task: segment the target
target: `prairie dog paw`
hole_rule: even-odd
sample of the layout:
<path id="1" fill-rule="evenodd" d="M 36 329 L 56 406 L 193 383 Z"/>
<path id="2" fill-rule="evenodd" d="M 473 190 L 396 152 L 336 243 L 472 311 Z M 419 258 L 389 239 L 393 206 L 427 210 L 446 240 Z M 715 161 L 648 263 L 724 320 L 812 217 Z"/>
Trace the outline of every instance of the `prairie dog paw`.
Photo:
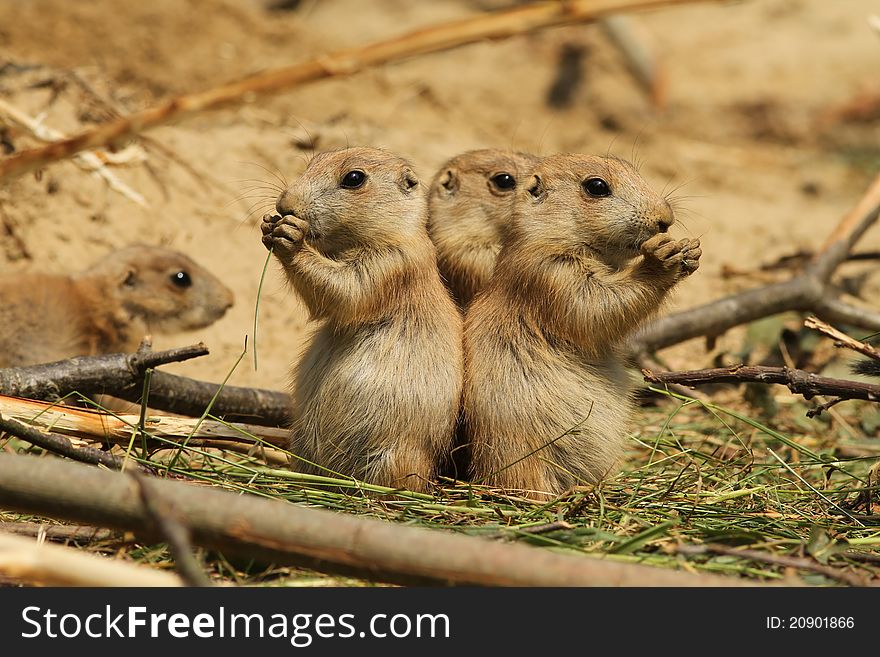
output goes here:
<path id="1" fill-rule="evenodd" d="M 671 276 L 675 281 L 692 274 L 698 267 L 701 254 L 699 239 L 687 239 L 675 240 L 664 234 L 657 234 L 649 239 L 642 245 L 641 250 L 647 265 L 659 268 L 664 273 Z"/>
<path id="2" fill-rule="evenodd" d="M 292 215 L 286 215 L 282 217 L 275 215 L 265 215 L 261 224 L 262 240 L 264 245 L 269 248 L 281 259 L 285 259 L 295 254 L 303 245 L 305 236 L 309 230 L 309 223 Z"/>
<path id="3" fill-rule="evenodd" d="M 699 260 L 702 254 L 699 239 L 691 239 L 681 253 L 682 258 L 680 272 L 681 277 L 685 277 L 690 275 L 696 271 L 699 267 Z"/>

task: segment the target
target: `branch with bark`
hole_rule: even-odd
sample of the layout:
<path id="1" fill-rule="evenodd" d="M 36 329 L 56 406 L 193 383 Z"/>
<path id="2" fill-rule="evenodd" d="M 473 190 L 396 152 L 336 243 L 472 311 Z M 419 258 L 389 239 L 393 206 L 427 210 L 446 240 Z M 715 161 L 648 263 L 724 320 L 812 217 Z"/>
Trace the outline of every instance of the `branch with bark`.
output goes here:
<path id="1" fill-rule="evenodd" d="M 524 545 L 503 543 L 464 535 L 385 522 L 169 480 L 151 480 L 151 494 L 173 509 L 178 520 L 188 528 L 194 544 L 266 563 L 302 566 L 318 571 L 402 584 L 545 586 L 734 586 L 746 584 L 740 580 L 558 553 Z M 134 482 L 126 475 L 54 459 L 0 453 L 0 505 L 7 509 L 129 531 L 146 540 L 157 539 Z"/>
<path id="2" fill-rule="evenodd" d="M 648 383 L 663 384 L 677 384 L 689 386 L 696 386 L 721 383 L 756 383 L 785 385 L 794 393 L 810 399 L 818 395 L 825 395 L 876 402 L 880 402 L 880 385 L 848 380 L 825 377 L 802 370 L 785 367 L 751 366 L 738 365 L 730 368 L 717 368 L 656 373 L 650 370 L 642 370 L 643 377 Z"/>
<path id="3" fill-rule="evenodd" d="M 749 290 L 658 319 L 638 332 L 628 343 L 628 352 L 635 357 L 656 351 L 693 338 L 704 336 L 711 340 L 733 327 L 771 315 L 788 311 L 810 312 L 829 322 L 849 325 L 873 331 L 880 331 L 880 312 L 854 306 L 838 299 L 831 283 L 831 277 L 867 230 L 875 223 L 880 213 L 880 175 L 878 175 L 853 209 L 844 216 L 806 267 L 803 272 L 787 281 Z"/>
<path id="4" fill-rule="evenodd" d="M 39 400 L 55 401 L 73 393 L 85 395 L 106 394 L 139 404 L 143 391 L 143 381 L 146 370 L 160 365 L 208 354 L 208 348 L 200 344 L 161 352 L 147 352 L 141 350 L 134 354 L 118 354 L 78 357 L 58 362 L 24 367 L 0 369 L 0 394 Z M 290 400 L 286 393 L 263 389 L 226 386 L 156 371 L 150 376 L 149 405 L 153 408 L 182 415 L 201 416 L 209 406 L 213 415 L 232 421 L 267 426 L 284 426 L 289 420 Z"/>

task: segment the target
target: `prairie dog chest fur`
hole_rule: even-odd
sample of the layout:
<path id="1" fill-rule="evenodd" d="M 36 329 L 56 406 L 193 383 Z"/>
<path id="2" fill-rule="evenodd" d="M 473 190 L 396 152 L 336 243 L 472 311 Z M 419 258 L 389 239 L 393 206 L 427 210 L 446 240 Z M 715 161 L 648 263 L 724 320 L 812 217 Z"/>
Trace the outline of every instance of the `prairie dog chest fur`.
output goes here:
<path id="1" fill-rule="evenodd" d="M 498 149 L 483 149 L 463 153 L 447 161 L 434 177 L 428 194 L 429 212 L 428 230 L 437 249 L 440 272 L 459 305 L 465 308 L 479 290 L 483 288 L 491 276 L 504 234 L 511 217 L 518 182 L 539 159 L 529 154 Z"/>
<path id="2" fill-rule="evenodd" d="M 625 338 L 658 309 L 670 288 L 697 269 L 701 253 L 698 240 L 672 240 L 667 234 L 675 219 L 668 202 L 653 191 L 629 163 L 612 158 L 565 154 L 544 158 L 526 177 L 516 197 L 515 208 L 491 282 L 466 311 L 464 339 L 465 356 L 464 425 L 472 456 L 472 477 L 509 488 L 520 488 L 537 497 L 559 494 L 573 485 L 597 482 L 613 470 L 621 454 L 625 427 L 629 414 L 629 386 L 617 350 Z"/>
<path id="3" fill-rule="evenodd" d="M 263 217 L 263 243 L 272 250 L 292 286 L 304 300 L 313 319 L 321 322 L 294 371 L 291 450 L 303 460 L 293 465 L 298 469 L 319 474 L 337 473 L 383 485 L 425 490 L 434 478 L 439 461 L 451 444 L 460 401 L 462 373 L 461 318 L 437 271 L 435 250 L 427 234 L 424 190 L 408 161 L 379 149 L 353 148 L 316 155 L 299 180 L 278 197 L 275 214 Z"/>
<path id="4" fill-rule="evenodd" d="M 133 351 L 146 334 L 153 332 L 171 332 L 205 327 L 220 319 L 234 302 L 233 294 L 221 281 L 184 254 L 167 248 L 140 245 L 116 250 L 88 269 L 69 276 L 38 273 L 24 273 L 0 278 L 0 366 L 28 365 L 82 355 Z"/>

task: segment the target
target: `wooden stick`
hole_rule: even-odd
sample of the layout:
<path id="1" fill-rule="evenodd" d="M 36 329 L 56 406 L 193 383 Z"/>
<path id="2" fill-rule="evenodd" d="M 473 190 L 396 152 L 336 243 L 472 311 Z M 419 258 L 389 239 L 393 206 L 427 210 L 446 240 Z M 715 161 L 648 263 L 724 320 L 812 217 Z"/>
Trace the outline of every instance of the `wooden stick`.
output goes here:
<path id="1" fill-rule="evenodd" d="M 0 534 L 0 573 L 12 578 L 42 585 L 108 587 L 169 587 L 182 586 L 178 576 L 147 567 L 86 553 L 80 549 L 58 546 L 8 534 Z"/>
<path id="2" fill-rule="evenodd" d="M 525 6 L 492 12 L 413 31 L 398 37 L 360 47 L 346 49 L 312 59 L 303 63 L 257 74 L 244 79 L 198 93 L 176 97 L 137 113 L 95 127 L 70 138 L 54 142 L 43 147 L 23 151 L 0 162 L 0 180 L 26 173 L 84 150 L 105 146 L 133 136 L 143 131 L 200 112 L 243 102 L 256 96 L 293 88 L 316 80 L 350 75 L 364 69 L 420 55 L 437 52 L 489 39 L 501 39 L 550 27 L 593 21 L 609 14 L 661 6 L 701 2 L 707 0 L 565 0 L 536 2 Z"/>
<path id="3" fill-rule="evenodd" d="M 743 383 L 743 382 L 786 385 L 792 392 L 809 399 L 817 395 L 826 395 L 845 398 L 880 402 L 880 385 L 825 377 L 801 370 L 784 367 L 750 366 L 738 366 L 730 368 L 720 368 L 656 373 L 649 370 L 641 370 L 646 381 L 659 384 L 672 383 L 695 386 L 719 383 Z"/>
<path id="4" fill-rule="evenodd" d="M 419 528 L 296 505 L 169 480 L 153 480 L 151 494 L 163 497 L 190 531 L 194 544 L 276 565 L 299 565 L 319 571 L 404 584 L 547 586 L 736 586 L 749 584 L 739 579 L 683 572 L 575 555 L 566 555 L 523 545 L 502 543 L 456 533 Z M 126 475 L 61 460 L 0 453 L 0 506 L 9 509 L 131 531 L 147 540 L 154 539 L 134 482 Z"/>

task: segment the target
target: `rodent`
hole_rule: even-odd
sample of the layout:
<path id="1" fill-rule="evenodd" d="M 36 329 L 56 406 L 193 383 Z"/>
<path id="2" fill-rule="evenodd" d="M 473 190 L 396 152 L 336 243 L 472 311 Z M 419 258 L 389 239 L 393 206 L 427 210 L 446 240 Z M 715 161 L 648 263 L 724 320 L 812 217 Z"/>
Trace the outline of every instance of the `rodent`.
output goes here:
<path id="1" fill-rule="evenodd" d="M 437 474 L 438 464 L 451 449 L 460 405 L 463 370 L 461 316 L 438 273 L 435 251 L 426 231 L 426 201 L 423 187 L 407 160 L 383 150 L 357 147 L 317 154 L 309 163 L 301 177 L 278 197 L 275 214 L 263 216 L 261 239 L 279 261 L 291 285 L 320 324 L 294 370 L 290 450 L 298 457 L 292 467 L 312 474 L 336 473 L 384 486 L 422 491 L 429 490 Z"/>
<path id="2" fill-rule="evenodd" d="M 464 331 L 465 379 L 463 398 L 463 433 L 470 452 L 471 480 L 510 489 L 521 489 L 538 498 L 559 494 L 575 485 L 596 482 L 612 472 L 622 452 L 624 433 L 631 406 L 628 379 L 618 349 L 625 338 L 657 310 L 670 288 L 697 269 L 701 252 L 698 239 L 673 240 L 666 234 L 675 217 L 669 202 L 652 191 L 630 163 L 614 158 L 568 154 L 545 157 L 520 186 L 508 231 L 491 281 L 466 311 Z"/>
<path id="3" fill-rule="evenodd" d="M 433 178 L 428 197 L 429 217 L 428 226 L 429 234 L 436 247 L 440 271 L 460 307 L 466 307 L 478 291 L 485 286 L 492 274 L 505 230 L 513 210 L 513 203 L 519 179 L 540 160 L 531 154 L 497 149 L 483 149 L 465 152 L 447 161 Z"/>
<path id="4" fill-rule="evenodd" d="M 69 276 L 38 273 L 22 273 L 0 277 L 0 368 L 55 361 L 75 356 L 135 351 L 144 336 L 153 332 L 171 332 L 205 327 L 221 318 L 234 302 L 233 293 L 215 277 L 184 254 L 162 247 L 136 245 L 113 252 L 87 270 Z"/>

